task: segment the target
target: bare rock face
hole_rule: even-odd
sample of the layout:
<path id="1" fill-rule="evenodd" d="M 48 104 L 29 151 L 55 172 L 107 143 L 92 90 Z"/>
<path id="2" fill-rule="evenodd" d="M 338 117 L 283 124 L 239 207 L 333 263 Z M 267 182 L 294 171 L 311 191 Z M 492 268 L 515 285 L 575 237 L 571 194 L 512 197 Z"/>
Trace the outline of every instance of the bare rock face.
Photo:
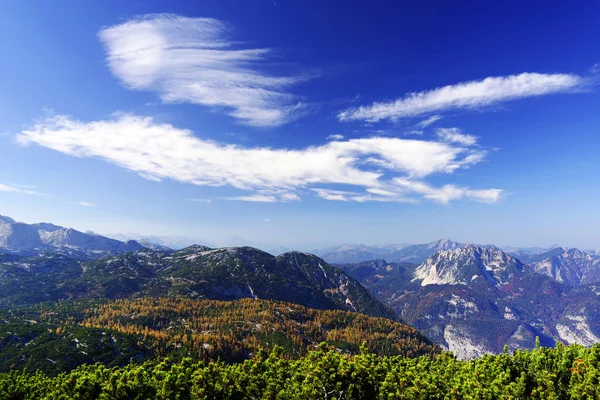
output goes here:
<path id="1" fill-rule="evenodd" d="M 120 253 L 138 250 L 145 247 L 134 241 L 123 242 L 92 233 L 84 233 L 70 228 L 66 228 L 47 223 L 29 224 L 17 222 L 8 217 L 0 216 L 0 251 L 9 252 L 18 252 L 31 255 L 46 251 L 68 253 L 85 253 L 91 257 L 98 257 L 114 253 Z"/>
<path id="2" fill-rule="evenodd" d="M 559 247 L 538 255 L 531 260 L 531 264 L 535 271 L 541 274 L 545 274 L 559 282 L 574 286 L 584 284 L 588 284 L 600 282 L 600 257 L 586 253 L 575 248 L 567 249 Z"/>
<path id="3" fill-rule="evenodd" d="M 468 246 L 451 250 L 441 250 L 428 258 L 415 271 L 414 280 L 419 282 L 423 286 L 434 284 L 462 284 L 466 285 L 478 280 L 483 280 L 494 286 L 503 285 L 509 282 L 515 275 L 522 274 L 525 266 L 517 259 L 510 256 L 499 249 L 485 248 L 473 245 Z"/>
<path id="4" fill-rule="evenodd" d="M 493 246 L 466 245 L 455 249 L 438 251 L 420 264 L 401 264 L 379 260 L 343 266 L 344 270 L 356 278 L 381 300 L 391 306 L 403 320 L 422 332 L 435 343 L 453 352 L 461 358 L 471 358 L 487 353 L 501 353 L 506 345 L 511 351 L 520 348 L 534 348 L 537 336 L 543 345 L 551 346 L 558 342 L 588 345 L 600 342 L 600 285 L 597 278 L 599 269 L 594 256 L 575 249 L 554 248 L 547 254 L 530 254 L 529 265 Z"/>

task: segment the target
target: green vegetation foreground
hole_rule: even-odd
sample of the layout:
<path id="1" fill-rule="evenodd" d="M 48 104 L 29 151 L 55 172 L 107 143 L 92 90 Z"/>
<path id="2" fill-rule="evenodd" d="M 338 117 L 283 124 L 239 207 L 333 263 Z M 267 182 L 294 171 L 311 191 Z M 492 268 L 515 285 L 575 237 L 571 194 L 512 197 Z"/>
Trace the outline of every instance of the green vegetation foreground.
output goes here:
<path id="1" fill-rule="evenodd" d="M 194 363 L 190 358 L 174 364 L 166 360 L 110 369 L 100 365 L 88 365 L 55 377 L 16 371 L 0 375 L 0 399 L 261 399 L 531 399 L 600 399 L 600 344 L 588 349 L 577 345 L 567 347 L 560 345 L 556 348 L 537 348 L 531 351 L 518 351 L 511 355 L 507 353 L 468 361 L 458 361 L 451 354 L 443 353 L 432 359 L 426 356 L 412 359 L 399 356 L 379 357 L 371 353 L 363 346 L 359 355 L 347 356 L 323 346 L 298 360 L 281 358 L 281 349 L 277 348 L 268 354 L 261 352 L 253 359 L 239 364 L 225 364 L 220 362 Z"/>

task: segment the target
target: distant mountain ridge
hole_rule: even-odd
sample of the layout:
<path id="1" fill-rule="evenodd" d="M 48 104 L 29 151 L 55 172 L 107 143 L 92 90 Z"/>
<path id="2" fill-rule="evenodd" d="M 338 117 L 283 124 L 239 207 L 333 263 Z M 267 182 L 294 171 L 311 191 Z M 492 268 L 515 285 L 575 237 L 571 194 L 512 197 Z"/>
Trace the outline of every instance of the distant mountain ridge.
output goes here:
<path id="1" fill-rule="evenodd" d="M 139 250 L 145 248 L 139 243 L 132 240 L 125 242 L 120 241 L 92 233 L 84 233 L 71 228 L 67 228 L 48 223 L 25 224 L 8 217 L 0 215 L 0 252 L 18 253 L 32 255 L 47 251 L 70 253 L 79 253 L 94 257 Z"/>
<path id="2" fill-rule="evenodd" d="M 289 252 L 276 257 L 260 250 L 248 247 L 214 249 L 204 246 L 196 245 L 177 251 L 158 251 L 146 249 L 111 256 L 95 260 L 85 261 L 65 255 L 47 254 L 31 257 L 13 256 L 0 257 L 0 293 L 4 294 L 0 300 L 0 306 L 5 307 L 34 304 L 38 302 L 64 299 L 97 298 L 178 297 L 199 299 L 232 300 L 246 298 L 285 301 L 317 309 L 337 309 L 393 319 L 397 319 L 396 313 L 379 301 L 357 281 L 344 273 L 342 269 L 330 265 L 314 255 L 297 252 Z"/>
<path id="3" fill-rule="evenodd" d="M 580 250 L 573 248 L 567 248 L 557 247 L 540 254 L 531 255 L 523 258 L 538 273 L 547 275 L 559 282 L 574 286 L 584 284 L 588 284 L 600 282 L 600 256 L 592 255 Z"/>
<path id="4" fill-rule="evenodd" d="M 446 239 L 442 239 L 434 242 L 423 244 L 414 244 L 410 245 L 406 244 L 364 245 L 345 245 L 337 247 L 315 250 L 314 253 L 320 256 L 328 262 L 335 264 L 346 264 L 355 263 L 377 259 L 384 259 L 391 262 L 408 262 L 419 263 L 423 261 L 432 254 L 440 250 L 450 250 L 466 246 L 466 245 Z"/>
<path id="5" fill-rule="evenodd" d="M 540 337 L 543 345 L 552 345 L 557 341 L 588 345 L 600 342 L 600 279 L 595 278 L 600 266 L 589 260 L 594 258 L 577 250 L 552 249 L 553 258 L 580 272 L 568 262 L 587 261 L 586 273 L 576 277 L 586 276 L 587 281 L 559 279 L 560 275 L 547 273 L 545 269 L 536 268 L 536 262 L 529 265 L 493 246 L 466 245 L 452 250 L 439 250 L 420 264 L 405 263 L 401 264 L 378 260 L 341 266 L 347 273 L 356 278 L 382 301 L 390 305 L 402 319 L 421 331 L 436 343 L 452 351 L 461 358 L 470 358 L 484 354 L 501 352 L 505 344 L 511 349 L 534 347 L 536 337 Z M 543 253 L 537 263 L 545 263 L 549 255 Z"/>

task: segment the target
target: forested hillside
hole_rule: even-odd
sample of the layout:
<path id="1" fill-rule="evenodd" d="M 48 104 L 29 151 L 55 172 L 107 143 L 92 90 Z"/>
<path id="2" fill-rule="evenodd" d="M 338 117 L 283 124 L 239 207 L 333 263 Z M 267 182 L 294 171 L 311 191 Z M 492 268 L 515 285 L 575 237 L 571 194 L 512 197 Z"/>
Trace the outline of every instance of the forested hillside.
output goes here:
<path id="1" fill-rule="evenodd" d="M 237 362 L 250 358 L 261 349 L 270 350 L 276 345 L 281 346 L 283 355 L 293 358 L 305 355 L 321 342 L 346 354 L 357 354 L 362 341 L 367 341 L 369 350 L 380 355 L 401 355 L 409 357 L 437 354 L 440 350 L 414 328 L 391 320 L 336 310 L 316 310 L 289 303 L 249 299 L 234 301 L 222 301 L 163 298 L 145 298 L 136 300 L 96 301 L 47 303 L 32 308 L 0 312 L 0 371 L 7 371 L 14 368 L 46 371 L 52 374 L 68 371 L 80 365 L 99 362 L 109 366 L 123 366 L 131 361 L 136 362 L 167 357 L 178 360 L 188 356 L 195 360 Z"/>
<path id="2" fill-rule="evenodd" d="M 27 257 L 0 253 L 0 308 L 13 308 L 17 306 L 33 305 L 41 301 L 54 301 L 64 299 L 79 299 L 161 297 L 182 297 L 198 299 L 233 300 L 244 298 L 254 298 L 288 302 L 319 309 L 338 309 L 393 319 L 398 317 L 390 308 L 379 301 L 357 281 L 344 273 L 342 269 L 330 265 L 316 256 L 299 252 L 289 252 L 276 257 L 263 251 L 249 247 L 235 247 L 214 249 L 195 245 L 175 252 L 155 251 L 146 249 L 93 260 L 87 260 L 61 254 L 48 253 L 39 256 Z"/>

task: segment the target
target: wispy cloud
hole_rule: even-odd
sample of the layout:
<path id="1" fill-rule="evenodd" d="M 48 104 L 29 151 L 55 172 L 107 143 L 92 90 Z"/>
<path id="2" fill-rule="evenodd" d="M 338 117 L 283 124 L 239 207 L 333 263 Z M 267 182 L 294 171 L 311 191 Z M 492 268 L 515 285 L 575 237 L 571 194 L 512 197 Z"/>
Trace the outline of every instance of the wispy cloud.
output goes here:
<path id="1" fill-rule="evenodd" d="M 416 124 L 416 127 L 422 129 L 426 128 L 443 118 L 442 116 L 438 115 L 434 115 Z"/>
<path id="2" fill-rule="evenodd" d="M 315 192 L 318 196 L 326 200 L 343 201 L 350 201 L 351 197 L 359 194 L 357 193 L 347 191 L 319 188 L 310 189 Z"/>
<path id="3" fill-rule="evenodd" d="M 256 194 L 254 195 L 241 196 L 229 197 L 225 198 L 225 200 L 238 201 L 252 202 L 265 203 L 275 203 L 279 201 L 275 196 Z"/>
<path id="4" fill-rule="evenodd" d="M 91 203 L 85 202 L 81 201 L 83 202 L 79 202 L 78 205 L 86 207 L 97 207 L 97 205 Z"/>
<path id="5" fill-rule="evenodd" d="M 45 194 L 37 192 L 38 191 L 30 190 L 36 186 L 24 185 L 8 185 L 0 184 L 0 192 L 8 192 L 25 194 L 32 195 L 41 196 L 45 196 Z"/>
<path id="6" fill-rule="evenodd" d="M 366 202 L 390 202 L 415 203 L 419 201 L 417 199 L 408 197 L 405 190 L 395 191 L 397 192 L 376 188 L 368 188 L 365 193 L 319 188 L 310 189 L 315 192 L 317 196 L 323 199 L 331 201 L 357 202 L 361 203 Z"/>
<path id="7" fill-rule="evenodd" d="M 197 198 L 195 199 L 189 199 L 189 201 L 194 202 L 204 203 L 209 204 L 211 203 L 211 199 L 201 198 Z"/>
<path id="8" fill-rule="evenodd" d="M 424 199 L 431 194 L 411 191 L 394 184 L 392 178 L 402 178 L 412 181 L 423 179 L 432 174 L 450 174 L 459 169 L 469 167 L 483 160 L 487 152 L 478 147 L 444 141 L 420 140 L 384 137 L 376 137 L 329 142 L 323 145 L 297 149 L 254 147 L 226 144 L 198 138 L 191 131 L 145 117 L 121 113 L 110 120 L 83 122 L 59 115 L 38 122 L 16 136 L 22 144 L 35 143 L 75 157 L 97 157 L 138 173 L 144 178 L 158 181 L 166 179 L 206 186 L 229 186 L 252 193 L 248 195 L 227 198 L 231 200 L 265 202 L 296 201 L 306 189 L 312 189 L 320 197 L 331 200 L 346 198 L 353 201 L 415 201 L 407 198 L 406 194 L 421 194 Z M 351 193 L 325 192 L 327 185 L 347 185 L 357 189 Z M 482 198 L 465 196 L 480 202 Z"/>
<path id="9" fill-rule="evenodd" d="M 209 18 L 190 18 L 167 14 L 153 14 L 103 29 L 99 32 L 99 37 L 105 46 L 108 64 L 112 72 L 130 89 L 157 91 L 164 103 L 178 103 L 183 102 L 203 105 L 224 111 L 244 124 L 265 127 L 282 125 L 299 117 L 305 111 L 305 107 L 298 99 L 287 91 L 289 87 L 307 78 L 296 76 L 275 76 L 264 71 L 272 51 L 264 48 L 241 48 L 240 42 L 229 40 L 230 27 L 221 21 Z"/>
<path id="10" fill-rule="evenodd" d="M 30 189 L 32 190 L 37 188 L 37 186 L 33 185 L 17 184 L 13 184 L 9 186 L 13 186 L 17 188 L 24 189 Z"/>
<path id="11" fill-rule="evenodd" d="M 327 136 L 327 139 L 330 140 L 340 141 L 344 139 L 344 136 L 340 134 L 334 134 Z"/>
<path id="12" fill-rule="evenodd" d="M 477 144 L 477 139 L 475 136 L 462 133 L 459 128 L 453 127 L 455 128 L 438 128 L 436 132 L 437 136 L 444 142 L 455 143 L 467 146 L 471 146 Z"/>
<path id="13" fill-rule="evenodd" d="M 472 81 L 460 83 L 417 93 L 411 93 L 394 101 L 374 103 L 369 106 L 350 108 L 339 113 L 337 118 L 341 121 L 350 121 L 357 120 L 376 121 L 386 119 L 394 120 L 407 117 L 414 117 L 426 114 L 455 109 L 474 109 L 489 106 L 501 102 L 554 93 L 574 91 L 585 85 L 586 79 L 574 74 L 557 74 L 523 73 L 522 74 L 499 77 L 489 77 L 479 81 Z"/>
<path id="14" fill-rule="evenodd" d="M 493 189 L 473 190 L 468 188 L 456 186 L 452 184 L 445 185 L 441 187 L 433 187 L 423 182 L 401 178 L 393 178 L 393 184 L 410 192 L 422 195 L 423 198 L 447 205 L 451 201 L 466 198 L 480 202 L 487 203 L 495 203 L 501 198 L 504 193 L 502 189 Z"/>

